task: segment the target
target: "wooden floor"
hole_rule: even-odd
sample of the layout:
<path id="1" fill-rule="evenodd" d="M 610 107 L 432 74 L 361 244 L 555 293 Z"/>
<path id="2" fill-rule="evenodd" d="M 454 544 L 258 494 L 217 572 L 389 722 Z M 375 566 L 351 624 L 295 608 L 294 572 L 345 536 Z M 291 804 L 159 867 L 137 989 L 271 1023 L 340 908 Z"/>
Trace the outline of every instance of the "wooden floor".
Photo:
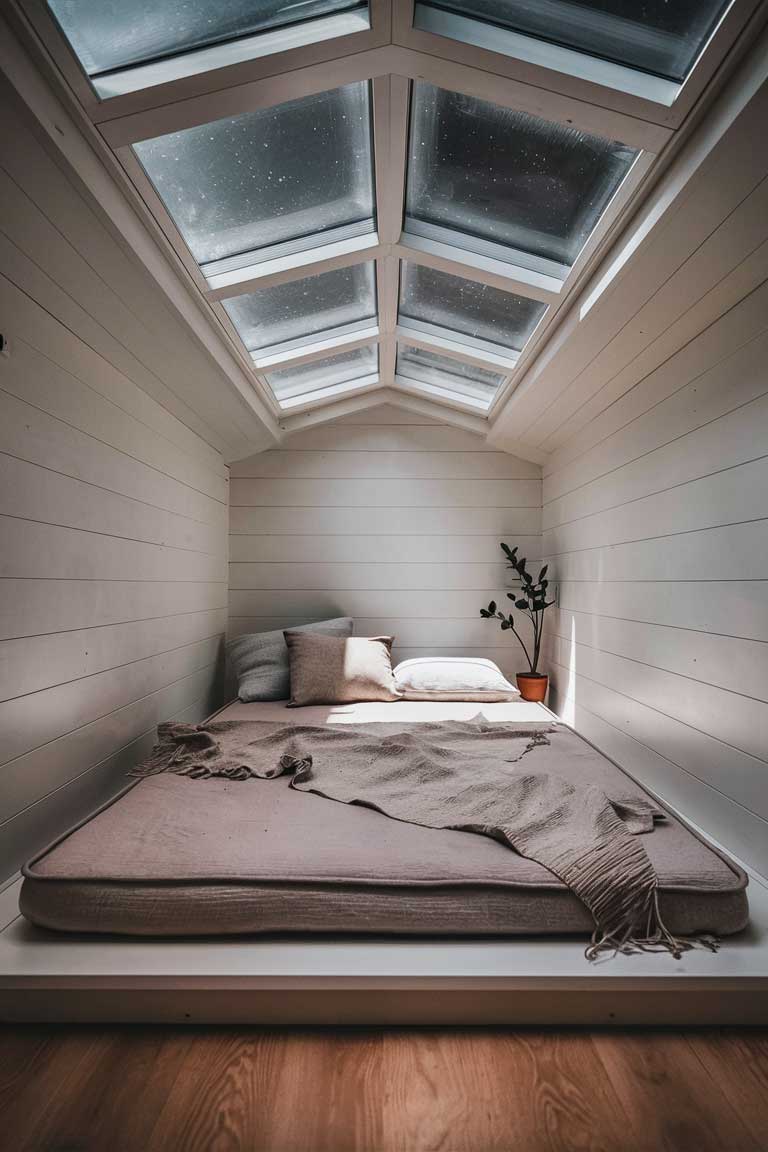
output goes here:
<path id="1" fill-rule="evenodd" d="M 728 1032 L 603 1034 L 457 1031 L 244 1032 L 221 1029 L 198 1031 L 144 1027 L 61 1029 L 27 1027 L 0 1032 L 0 1148 L 18 1152 L 194 1152 L 356 1150 L 414 1152 L 424 1149 L 521 1152 L 568 1151 L 764 1152 L 768 1145 L 768 1032 Z"/>

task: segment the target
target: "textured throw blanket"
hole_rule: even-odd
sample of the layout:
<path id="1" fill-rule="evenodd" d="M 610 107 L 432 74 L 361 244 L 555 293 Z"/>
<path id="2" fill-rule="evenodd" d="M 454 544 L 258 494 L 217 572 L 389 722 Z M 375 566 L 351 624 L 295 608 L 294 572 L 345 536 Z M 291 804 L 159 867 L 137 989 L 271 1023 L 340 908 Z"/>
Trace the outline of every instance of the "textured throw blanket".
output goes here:
<path id="1" fill-rule="evenodd" d="M 471 722 L 426 723 L 406 728 L 388 724 L 346 725 L 319 727 L 250 721 L 214 722 L 199 726 L 172 723 L 159 726 L 159 742 L 146 763 L 134 771 L 139 776 L 171 771 L 194 778 L 221 777 L 242 780 L 291 774 L 291 787 L 345 803 L 368 806 L 392 818 L 432 828 L 456 829 L 490 836 L 549 869 L 577 895 L 592 913 L 596 927 L 587 955 L 591 960 L 604 951 L 668 950 L 678 957 L 697 941 L 671 937 L 659 913 L 657 875 L 637 834 L 652 832 L 654 818 L 664 817 L 648 798 L 638 793 L 607 797 L 597 786 L 575 784 L 558 774 L 557 728 L 533 729 L 510 724 L 490 724 L 479 717 Z M 698 941 L 714 949 L 714 940 L 703 936 Z"/>

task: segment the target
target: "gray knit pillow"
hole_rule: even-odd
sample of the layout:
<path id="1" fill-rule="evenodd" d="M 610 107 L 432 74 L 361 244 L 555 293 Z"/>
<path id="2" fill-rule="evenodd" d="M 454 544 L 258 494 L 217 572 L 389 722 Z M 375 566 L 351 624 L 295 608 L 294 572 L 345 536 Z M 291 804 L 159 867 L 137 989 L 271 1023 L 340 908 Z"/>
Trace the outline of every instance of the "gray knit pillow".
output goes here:
<path id="1" fill-rule="evenodd" d="M 227 643 L 227 657 L 238 681 L 238 698 L 244 702 L 262 702 L 288 699 L 290 694 L 289 656 L 282 629 L 268 632 L 247 634 Z M 296 627 L 295 631 L 308 631 L 341 638 L 351 637 L 353 629 L 353 618 L 343 617 Z"/>

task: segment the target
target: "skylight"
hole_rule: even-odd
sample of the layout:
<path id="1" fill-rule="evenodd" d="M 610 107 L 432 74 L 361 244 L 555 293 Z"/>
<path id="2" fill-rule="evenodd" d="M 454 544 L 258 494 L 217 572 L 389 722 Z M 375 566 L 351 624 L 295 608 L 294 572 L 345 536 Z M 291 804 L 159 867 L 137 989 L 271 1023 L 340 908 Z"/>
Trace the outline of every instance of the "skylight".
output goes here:
<path id="1" fill-rule="evenodd" d="M 564 278 L 638 154 L 624 145 L 562 124 L 556 124 L 470 96 L 416 82 L 412 100 L 405 231 L 494 256 L 502 260 Z"/>
<path id="2" fill-rule="evenodd" d="M 307 247 L 328 241 L 342 232 L 374 230 L 374 199 L 369 84 L 359 83 L 134 144 L 134 151 L 203 272 L 216 272 L 226 260 L 229 268 L 264 259 L 279 245 Z"/>
<path id="3" fill-rule="evenodd" d="M 567 0 L 428 0 L 419 0 L 416 5 L 414 27 L 513 56 L 526 57 L 545 66 L 607 83 L 636 94 L 653 95 L 654 87 L 643 83 L 642 74 L 668 82 L 669 88 L 657 87 L 657 94 L 666 93 L 666 102 L 671 103 L 731 3 L 724 0 Z"/>
<path id="4" fill-rule="evenodd" d="M 504 380 L 504 376 L 474 365 L 467 364 L 431 350 L 407 345 L 399 345 L 396 366 L 396 382 L 409 390 L 457 403 L 481 411 L 486 411 Z"/>
<path id="5" fill-rule="evenodd" d="M 263 288 L 222 301 L 245 347 L 252 353 L 257 365 L 291 358 L 316 342 L 359 338 L 365 333 L 377 335 L 371 328 L 376 325 L 376 292 L 373 262 L 365 262 Z"/>
<path id="6" fill-rule="evenodd" d="M 592 276 L 652 168 L 757 10 L 758 0 L 337 0 L 39 0 L 17 2 L 86 115 L 136 188 L 237 360 L 232 386 L 247 397 L 246 373 L 257 409 L 297 427 L 304 411 L 329 404 L 337 414 L 351 410 L 356 394 L 394 388 L 443 404 L 452 421 L 477 429 L 479 414 L 493 423 L 544 350 L 554 325 Z"/>
<path id="7" fill-rule="evenodd" d="M 357 0 L 303 0 L 299 4 L 282 0 L 196 0 L 48 0 L 50 8 L 99 97 L 105 99 L 290 48 L 363 30 L 369 27 L 368 5 Z"/>
<path id="8" fill-rule="evenodd" d="M 514 363 L 516 355 L 524 346 L 547 308 L 543 303 L 409 261 L 404 261 L 401 266 L 399 321 L 401 328 L 464 344 L 467 351 L 486 352 L 494 356 L 511 357 L 510 363 Z"/>
<path id="9" fill-rule="evenodd" d="M 372 386 L 378 382 L 378 350 L 376 346 L 370 345 L 347 352 L 269 373 L 267 379 L 282 409 L 287 410 L 297 406 L 335 398 L 340 395 Z"/>

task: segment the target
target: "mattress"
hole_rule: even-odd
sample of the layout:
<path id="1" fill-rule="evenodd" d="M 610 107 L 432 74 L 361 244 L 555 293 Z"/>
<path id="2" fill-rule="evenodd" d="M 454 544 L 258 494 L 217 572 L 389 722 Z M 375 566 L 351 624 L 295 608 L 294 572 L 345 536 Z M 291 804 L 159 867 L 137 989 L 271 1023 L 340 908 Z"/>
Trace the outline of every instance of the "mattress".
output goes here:
<path id="1" fill-rule="evenodd" d="M 587 910 L 551 872 L 493 840 L 471 833 L 419 827 L 390 819 L 364 807 L 346 805 L 289 788 L 287 777 L 243 782 L 161 775 L 131 783 L 127 790 L 33 859 L 24 869 L 20 909 L 30 921 L 55 930 L 153 936 L 187 936 L 279 933 L 447 935 L 590 934 L 594 925 Z M 642 840 L 660 880 L 662 914 L 672 933 L 707 931 L 727 936 L 747 924 L 746 875 L 671 814 Z M 522 702 L 486 705 L 398 702 L 292 710 L 281 704 L 236 704 L 219 713 L 216 719 L 256 719 L 317 724 L 381 722 L 408 725 L 428 720 L 469 719 L 480 711 L 489 721 L 551 722 L 547 711 Z M 563 774 L 620 793 L 638 786 L 583 739 L 570 732 Z"/>

